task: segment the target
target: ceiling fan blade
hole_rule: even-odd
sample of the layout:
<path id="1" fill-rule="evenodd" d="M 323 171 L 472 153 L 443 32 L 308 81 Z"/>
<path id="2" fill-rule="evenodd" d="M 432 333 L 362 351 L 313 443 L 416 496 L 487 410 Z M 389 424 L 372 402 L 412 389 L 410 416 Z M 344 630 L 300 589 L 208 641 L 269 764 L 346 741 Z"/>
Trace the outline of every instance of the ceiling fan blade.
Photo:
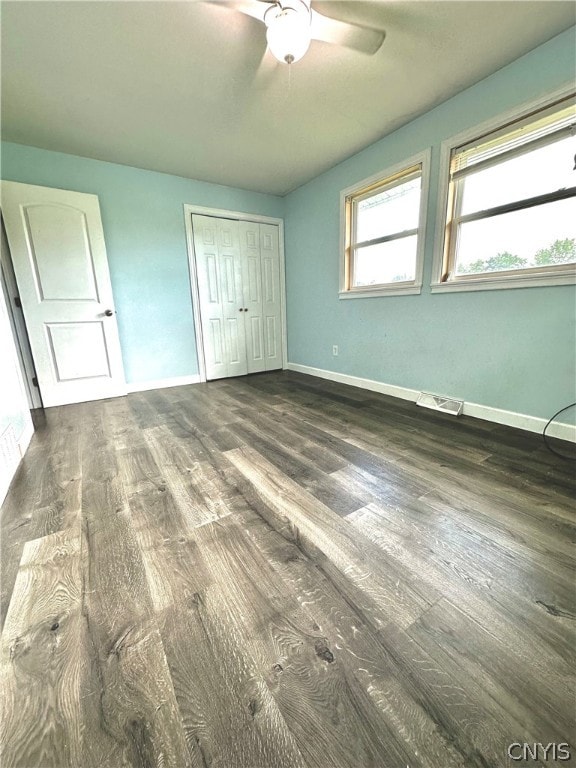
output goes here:
<path id="1" fill-rule="evenodd" d="M 265 11 L 274 0 L 266 1 L 268 0 L 226 0 L 223 2 L 216 0 L 216 4 L 235 10 L 252 17 L 261 22 L 263 21 Z"/>
<path id="2" fill-rule="evenodd" d="M 385 38 L 385 32 L 334 19 L 323 15 L 312 9 L 311 33 L 313 39 L 319 40 L 346 47 L 368 54 L 374 54 L 379 50 Z"/>

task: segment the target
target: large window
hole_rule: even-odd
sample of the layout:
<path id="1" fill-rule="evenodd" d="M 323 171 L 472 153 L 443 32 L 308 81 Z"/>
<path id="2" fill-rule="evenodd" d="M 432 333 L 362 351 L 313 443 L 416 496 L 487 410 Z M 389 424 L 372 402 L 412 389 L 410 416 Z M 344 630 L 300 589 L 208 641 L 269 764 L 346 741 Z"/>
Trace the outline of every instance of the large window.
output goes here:
<path id="1" fill-rule="evenodd" d="M 397 167 L 365 181 L 342 193 L 343 248 L 344 257 L 342 266 L 341 297 L 385 295 L 391 293 L 418 293 L 421 287 L 422 256 L 429 154 L 425 153 Z"/>
<path id="2" fill-rule="evenodd" d="M 439 283 L 454 286 L 516 287 L 569 281 L 576 273 L 576 174 L 575 165 L 576 143 L 576 110 L 574 96 L 556 102 L 464 143 L 450 148 L 446 215 L 443 223 L 442 268 Z"/>

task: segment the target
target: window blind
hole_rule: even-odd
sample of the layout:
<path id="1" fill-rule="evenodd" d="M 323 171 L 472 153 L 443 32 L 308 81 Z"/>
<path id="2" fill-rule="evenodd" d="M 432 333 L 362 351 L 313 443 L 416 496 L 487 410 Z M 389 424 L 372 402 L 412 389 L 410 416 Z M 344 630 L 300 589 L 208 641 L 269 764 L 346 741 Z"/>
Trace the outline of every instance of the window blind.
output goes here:
<path id="1" fill-rule="evenodd" d="M 346 199 L 347 202 L 360 202 L 379 193 L 393 188 L 418 177 L 422 175 L 422 165 L 419 164 L 402 171 L 390 177 L 383 181 L 381 180 L 350 195 Z"/>
<path id="2" fill-rule="evenodd" d="M 450 169 L 450 178 L 455 180 L 463 176 L 494 164 L 542 145 L 576 134 L 576 109 L 575 96 L 549 107 L 544 113 L 540 112 L 537 118 L 533 113 L 494 132 L 477 138 L 473 141 L 452 150 Z"/>

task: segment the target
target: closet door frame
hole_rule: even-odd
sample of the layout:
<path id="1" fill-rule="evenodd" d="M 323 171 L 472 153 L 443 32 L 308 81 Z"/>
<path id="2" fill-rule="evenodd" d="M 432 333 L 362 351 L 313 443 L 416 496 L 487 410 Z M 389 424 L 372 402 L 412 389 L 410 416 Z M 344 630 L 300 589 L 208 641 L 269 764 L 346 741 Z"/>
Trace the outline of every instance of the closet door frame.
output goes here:
<path id="1" fill-rule="evenodd" d="M 285 261 L 284 246 L 284 221 L 280 218 L 272 217 L 241 211 L 235 211 L 184 204 L 184 213 L 187 244 L 195 335 L 198 364 L 199 382 L 207 382 L 204 344 L 201 330 L 200 299 L 199 295 L 198 276 L 193 234 L 192 214 L 196 214 L 256 223 L 278 225 L 279 247 L 280 287 L 281 309 L 282 363 L 282 369 L 287 369 L 287 334 L 286 311 Z"/>

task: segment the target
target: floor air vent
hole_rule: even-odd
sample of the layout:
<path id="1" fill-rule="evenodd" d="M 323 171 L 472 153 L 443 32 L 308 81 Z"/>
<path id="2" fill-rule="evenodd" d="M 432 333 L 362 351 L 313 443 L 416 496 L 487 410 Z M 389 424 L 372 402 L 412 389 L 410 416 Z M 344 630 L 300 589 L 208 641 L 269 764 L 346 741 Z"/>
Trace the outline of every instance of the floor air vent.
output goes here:
<path id="1" fill-rule="evenodd" d="M 442 396 L 421 392 L 417 400 L 416 405 L 448 413 L 457 416 L 462 413 L 464 403 L 462 401 Z"/>

